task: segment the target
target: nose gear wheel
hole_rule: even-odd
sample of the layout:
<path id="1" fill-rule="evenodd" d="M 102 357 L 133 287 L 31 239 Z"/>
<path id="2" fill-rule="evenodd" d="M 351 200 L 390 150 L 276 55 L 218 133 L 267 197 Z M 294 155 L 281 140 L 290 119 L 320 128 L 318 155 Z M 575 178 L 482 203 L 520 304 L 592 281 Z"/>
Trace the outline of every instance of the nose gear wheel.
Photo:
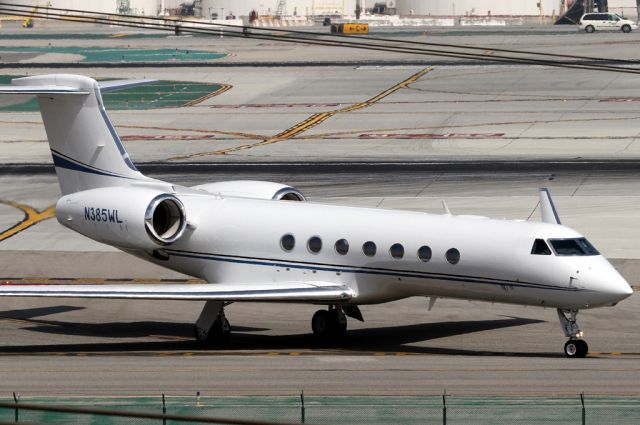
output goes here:
<path id="1" fill-rule="evenodd" d="M 579 328 L 577 321 L 578 310 L 567 310 L 557 309 L 557 313 L 560 320 L 561 327 L 566 337 L 570 337 L 564 346 L 564 352 L 567 358 L 584 358 L 588 352 L 588 344 L 582 339 L 583 333 Z"/>

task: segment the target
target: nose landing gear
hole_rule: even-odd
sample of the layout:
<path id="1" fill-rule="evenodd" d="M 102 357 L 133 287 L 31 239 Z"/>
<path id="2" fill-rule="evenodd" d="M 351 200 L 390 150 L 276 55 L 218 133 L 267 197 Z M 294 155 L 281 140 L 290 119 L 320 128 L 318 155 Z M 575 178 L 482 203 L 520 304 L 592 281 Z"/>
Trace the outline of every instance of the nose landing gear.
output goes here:
<path id="1" fill-rule="evenodd" d="M 557 309 L 558 316 L 560 320 L 560 324 L 565 336 L 569 337 L 569 340 L 565 343 L 564 348 L 565 355 L 570 358 L 584 358 L 588 352 L 588 344 L 582 339 L 583 333 L 579 328 L 577 324 L 576 317 L 578 313 L 578 310 L 567 310 Z"/>

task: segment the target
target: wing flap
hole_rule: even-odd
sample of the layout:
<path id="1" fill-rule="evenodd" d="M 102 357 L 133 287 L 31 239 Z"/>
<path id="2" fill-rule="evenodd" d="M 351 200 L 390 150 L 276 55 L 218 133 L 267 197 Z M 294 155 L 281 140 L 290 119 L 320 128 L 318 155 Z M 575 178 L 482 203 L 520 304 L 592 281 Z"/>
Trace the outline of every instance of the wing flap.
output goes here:
<path id="1" fill-rule="evenodd" d="M 324 282 L 286 282 L 282 283 L 233 283 L 211 284 L 56 284 L 0 284 L 0 297 L 46 297 L 69 298 L 139 299 L 171 300 L 259 301 L 288 302 L 314 302 L 345 301 L 355 297 L 355 292 L 347 286 Z"/>

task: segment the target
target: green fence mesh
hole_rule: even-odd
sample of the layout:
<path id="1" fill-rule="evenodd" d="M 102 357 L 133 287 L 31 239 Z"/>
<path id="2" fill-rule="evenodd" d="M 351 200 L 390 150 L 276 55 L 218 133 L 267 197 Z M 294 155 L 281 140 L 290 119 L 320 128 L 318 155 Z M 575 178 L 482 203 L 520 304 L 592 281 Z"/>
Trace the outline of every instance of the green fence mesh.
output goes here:
<path id="1" fill-rule="evenodd" d="M 305 397 L 304 410 L 299 396 L 285 397 L 166 397 L 166 414 L 274 422 L 320 424 L 521 424 L 529 425 L 548 424 L 582 424 L 583 412 L 580 397 L 473 397 L 447 396 L 445 410 L 441 396 L 413 397 Z M 586 396 L 585 401 L 584 424 L 640 424 L 640 397 L 623 397 Z M 24 398 L 18 403 L 30 403 L 85 407 L 162 414 L 162 397 L 137 397 L 132 398 Z M 18 410 L 19 422 L 58 424 L 141 424 L 162 423 L 161 419 L 126 418 L 111 416 L 42 412 Z M 0 422 L 12 423 L 15 419 L 15 409 L 1 408 L 0 413 Z M 186 422 L 167 419 L 166 424 L 181 424 Z M 5 403 L 13 399 L 0 399 Z"/>

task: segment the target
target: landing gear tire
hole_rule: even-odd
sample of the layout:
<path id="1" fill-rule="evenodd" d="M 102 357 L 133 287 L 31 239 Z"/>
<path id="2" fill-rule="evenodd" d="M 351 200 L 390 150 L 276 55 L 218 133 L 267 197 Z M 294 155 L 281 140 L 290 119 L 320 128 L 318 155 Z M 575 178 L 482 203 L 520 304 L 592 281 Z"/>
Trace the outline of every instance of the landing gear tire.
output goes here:
<path id="1" fill-rule="evenodd" d="M 229 322 L 226 318 L 222 319 L 218 318 L 216 320 L 209 330 L 204 329 L 194 325 L 195 337 L 199 344 L 206 347 L 218 346 L 223 344 L 229 340 L 231 330 Z"/>
<path id="2" fill-rule="evenodd" d="M 587 355 L 588 351 L 588 346 L 586 341 L 579 339 L 575 340 L 571 339 L 565 343 L 564 350 L 566 357 L 573 358 L 583 358 Z"/>
<path id="3" fill-rule="evenodd" d="M 330 319 L 330 313 L 326 310 L 319 310 L 312 316 L 312 328 L 313 334 L 317 337 L 321 339 L 327 338 L 330 333 L 330 326 L 331 328 Z"/>
<path id="4" fill-rule="evenodd" d="M 564 350 L 566 357 L 573 358 L 582 358 L 586 356 L 588 352 L 588 345 L 582 338 L 584 334 L 580 329 L 577 323 L 577 318 L 578 310 L 569 310 L 557 309 L 557 313 L 560 321 L 561 328 L 565 336 L 570 339 L 565 343 Z"/>
<path id="5" fill-rule="evenodd" d="M 314 336 L 320 340 L 327 341 L 336 339 L 345 335 L 347 328 L 347 322 L 343 312 L 337 308 L 333 308 L 330 310 L 318 310 L 313 316 L 311 325 Z"/>

